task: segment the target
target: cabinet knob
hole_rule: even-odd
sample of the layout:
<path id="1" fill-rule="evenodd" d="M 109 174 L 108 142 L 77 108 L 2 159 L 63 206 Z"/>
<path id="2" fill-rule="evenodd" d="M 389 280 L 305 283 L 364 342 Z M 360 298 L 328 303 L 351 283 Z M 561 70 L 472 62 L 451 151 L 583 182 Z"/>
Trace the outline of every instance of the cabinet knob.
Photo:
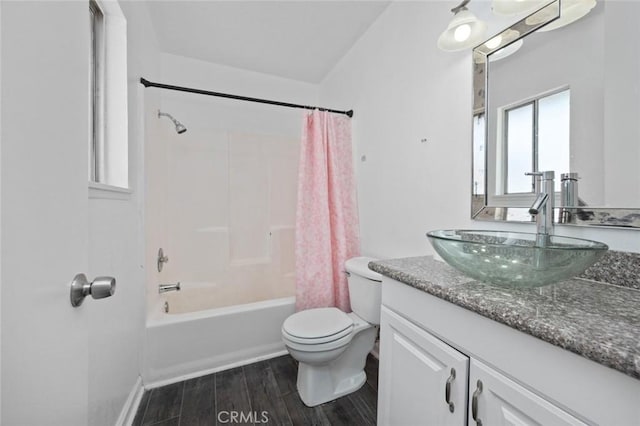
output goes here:
<path id="1" fill-rule="evenodd" d="M 456 376 L 456 372 L 454 368 L 451 368 L 450 375 L 446 382 L 445 391 L 445 402 L 448 404 L 450 413 L 453 413 L 455 409 L 454 403 L 450 400 L 451 394 L 451 386 Z"/>

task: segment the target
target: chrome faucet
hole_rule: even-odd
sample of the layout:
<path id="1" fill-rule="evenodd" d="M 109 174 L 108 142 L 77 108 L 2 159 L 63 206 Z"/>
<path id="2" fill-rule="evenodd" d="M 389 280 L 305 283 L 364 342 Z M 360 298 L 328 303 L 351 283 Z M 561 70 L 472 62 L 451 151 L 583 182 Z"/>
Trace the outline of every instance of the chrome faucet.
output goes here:
<path id="1" fill-rule="evenodd" d="M 180 282 L 179 282 L 175 284 L 160 284 L 159 287 L 159 292 L 160 294 L 171 291 L 179 291 L 180 289 Z"/>
<path id="2" fill-rule="evenodd" d="M 548 245 L 551 235 L 553 235 L 554 225 L 553 219 L 555 198 L 554 189 L 554 171 L 545 171 L 541 172 L 524 173 L 525 175 L 537 177 L 534 186 L 537 196 L 533 204 L 529 209 L 529 213 L 536 217 L 536 246 L 541 247 Z"/>

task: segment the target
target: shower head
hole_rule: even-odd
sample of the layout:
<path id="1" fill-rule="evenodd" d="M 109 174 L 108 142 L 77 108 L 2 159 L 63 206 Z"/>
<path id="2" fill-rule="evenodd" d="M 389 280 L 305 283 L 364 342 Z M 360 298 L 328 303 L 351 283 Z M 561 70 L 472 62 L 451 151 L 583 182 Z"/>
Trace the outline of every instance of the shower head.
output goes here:
<path id="1" fill-rule="evenodd" d="M 178 134 L 181 134 L 187 131 L 187 128 L 182 124 L 178 122 L 175 127 Z"/>
<path id="2" fill-rule="evenodd" d="M 187 128 L 181 123 L 177 120 L 171 115 L 167 113 L 159 111 L 158 109 L 158 118 L 165 116 L 169 118 L 173 123 L 175 127 L 176 133 L 181 134 L 187 131 Z"/>

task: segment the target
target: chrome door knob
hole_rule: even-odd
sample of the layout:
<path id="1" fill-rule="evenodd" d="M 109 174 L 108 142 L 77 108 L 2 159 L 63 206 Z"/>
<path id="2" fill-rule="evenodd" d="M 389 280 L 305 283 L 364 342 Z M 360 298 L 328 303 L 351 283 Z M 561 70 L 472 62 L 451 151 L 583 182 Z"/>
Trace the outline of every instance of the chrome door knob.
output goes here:
<path id="1" fill-rule="evenodd" d="M 86 296 L 90 295 L 95 299 L 99 299 L 109 297 L 115 293 L 116 282 L 115 278 L 104 276 L 98 277 L 92 282 L 90 284 L 84 274 L 77 274 L 72 281 L 70 291 L 70 299 L 72 307 L 77 307 L 81 305 Z"/>
<path id="2" fill-rule="evenodd" d="M 115 293 L 115 288 L 116 282 L 115 278 L 106 276 L 101 276 L 95 278 L 90 287 L 90 292 L 91 296 L 95 299 L 99 299 L 111 296 Z"/>

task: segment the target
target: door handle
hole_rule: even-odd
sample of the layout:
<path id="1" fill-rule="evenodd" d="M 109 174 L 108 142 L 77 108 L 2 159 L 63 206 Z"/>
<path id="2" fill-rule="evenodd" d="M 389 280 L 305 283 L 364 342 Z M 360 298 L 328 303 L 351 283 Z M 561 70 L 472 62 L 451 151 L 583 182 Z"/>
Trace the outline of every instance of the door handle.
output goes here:
<path id="1" fill-rule="evenodd" d="M 478 416 L 478 398 L 481 393 L 482 393 L 483 387 L 481 380 L 477 380 L 477 388 L 474 392 L 472 398 L 472 417 L 474 421 L 475 421 L 477 426 L 482 426 L 482 421 Z"/>
<path id="2" fill-rule="evenodd" d="M 77 274 L 71 283 L 70 290 L 70 302 L 73 307 L 77 307 L 81 305 L 86 296 L 90 295 L 95 299 L 99 299 L 109 297 L 115 293 L 116 281 L 114 277 L 103 276 L 97 277 L 91 282 L 89 282 L 84 274 Z"/>
<path id="3" fill-rule="evenodd" d="M 452 414 L 453 413 L 455 408 L 454 404 L 451 400 L 451 386 L 456 376 L 456 372 L 454 368 L 451 368 L 450 373 L 450 375 L 446 382 L 445 389 L 445 402 L 448 404 L 449 410 Z"/>

